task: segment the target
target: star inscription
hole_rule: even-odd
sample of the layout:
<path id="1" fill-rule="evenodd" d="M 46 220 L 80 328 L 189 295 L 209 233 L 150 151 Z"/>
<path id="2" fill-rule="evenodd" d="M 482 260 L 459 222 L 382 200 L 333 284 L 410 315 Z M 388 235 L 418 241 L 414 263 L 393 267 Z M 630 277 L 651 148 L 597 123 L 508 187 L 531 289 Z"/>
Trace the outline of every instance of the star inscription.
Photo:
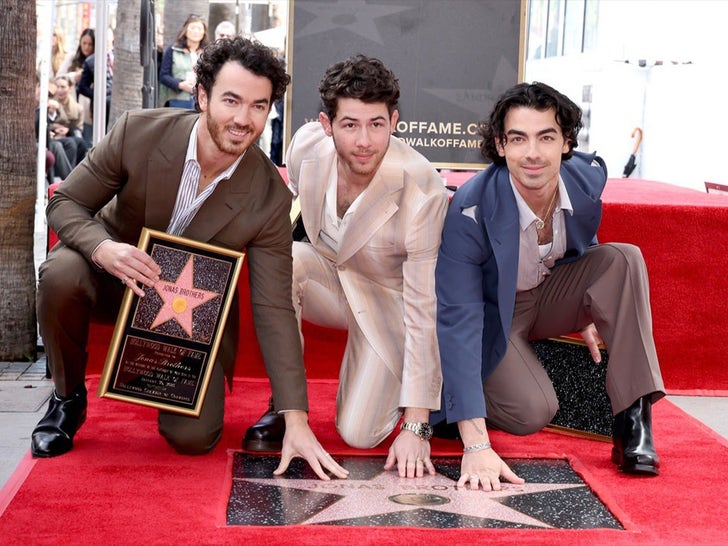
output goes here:
<path id="1" fill-rule="evenodd" d="M 193 282 L 194 273 L 193 258 L 190 256 L 176 281 L 172 282 L 161 280 L 155 284 L 154 288 L 163 301 L 163 305 L 155 317 L 150 329 L 157 327 L 170 320 L 175 320 L 190 337 L 192 337 L 192 313 L 195 308 L 220 295 L 218 293 L 200 289 L 194 287 Z"/>
<path id="2" fill-rule="evenodd" d="M 372 517 L 390 513 L 418 510 L 428 506 L 439 511 L 480 518 L 495 519 L 521 525 L 543 528 L 552 528 L 548 524 L 499 503 L 500 499 L 541 492 L 586 487 L 582 484 L 549 484 L 527 483 L 522 485 L 504 484 L 502 490 L 487 492 L 454 487 L 457 482 L 440 474 L 412 479 L 400 478 L 396 472 L 383 471 L 372 480 L 336 480 L 331 482 L 309 479 L 287 479 L 283 478 L 251 479 L 246 481 L 287 488 L 340 495 L 341 499 L 305 520 L 300 524 L 331 524 L 344 519 Z"/>

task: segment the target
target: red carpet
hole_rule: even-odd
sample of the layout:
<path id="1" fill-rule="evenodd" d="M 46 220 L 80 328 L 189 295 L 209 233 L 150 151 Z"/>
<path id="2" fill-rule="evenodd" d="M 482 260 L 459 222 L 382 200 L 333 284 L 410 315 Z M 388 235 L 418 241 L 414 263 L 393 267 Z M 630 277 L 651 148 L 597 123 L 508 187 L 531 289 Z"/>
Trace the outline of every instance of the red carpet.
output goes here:
<path id="1" fill-rule="evenodd" d="M 726 499 L 724 474 L 728 471 L 728 446 L 724 440 L 671 404 L 663 400 L 654 409 L 656 442 L 664 465 L 660 478 L 636 479 L 618 474 L 609 460 L 609 444 L 544 432 L 524 438 L 494 432 L 493 444 L 506 457 L 565 457 L 620 520 L 626 530 L 452 530 L 371 528 L 293 527 L 281 529 L 224 526 L 225 507 L 230 486 L 229 450 L 237 450 L 246 427 L 253 423 L 265 406 L 270 392 L 251 324 L 245 270 L 241 281 L 241 339 L 237 375 L 261 379 L 237 380 L 235 391 L 228 399 L 225 431 L 220 445 L 208 456 L 193 458 L 177 456 L 156 433 L 156 411 L 92 396 L 89 420 L 78 435 L 75 450 L 62 458 L 36 461 L 27 458 L 0 494 L 0 543 L 67 544 L 357 544 L 554 544 L 618 545 L 647 544 L 724 544 Z M 728 367 L 723 364 L 728 348 L 728 315 L 723 312 L 728 290 L 723 274 L 728 265 L 728 197 L 706 195 L 661 184 L 632 180 L 610 180 L 604 197 L 605 213 L 599 236 L 602 241 L 627 241 L 641 246 L 650 273 L 655 337 L 667 388 L 672 392 L 712 394 L 728 393 Z M 334 375 L 342 354 L 346 334 L 305 324 L 307 370 L 312 403 L 311 424 L 328 450 L 338 454 L 355 453 L 338 438 L 332 425 L 335 388 Z M 100 373 L 112 328 L 94 325 L 89 348 L 89 373 Z M 455 442 L 434 441 L 435 454 L 456 454 L 461 447 Z M 390 442 L 374 451 L 384 455 Z M 97 379 L 92 380 L 89 392 L 95 392 Z"/>
<path id="2" fill-rule="evenodd" d="M 91 396 L 89 418 L 77 437 L 75 450 L 60 458 L 45 460 L 25 460 L 0 496 L 0 544 L 100 544 L 359 544 L 551 544 L 622 545 L 645 544 L 720 544 L 725 540 L 725 513 L 728 503 L 724 494 L 725 474 L 728 470 L 728 445 L 718 436 L 665 400 L 655 406 L 655 434 L 663 464 L 662 475 L 655 479 L 631 478 L 618 474 L 608 459 L 610 444 L 544 432 L 524 438 L 493 432 L 492 441 L 502 455 L 510 457 L 565 457 L 624 526 L 626 530 L 444 530 L 397 528 L 286 527 L 224 527 L 225 507 L 230 486 L 229 450 L 238 448 L 243 431 L 257 417 L 269 394 L 266 382 L 237 379 L 233 394 L 228 397 L 225 431 L 220 445 L 206 457 L 177 456 L 157 434 L 155 410 Z M 335 453 L 358 453 L 339 440 L 332 425 L 335 382 L 311 381 L 312 426 L 328 450 Z M 459 443 L 438 440 L 433 443 L 434 452 L 445 455 L 458 453 Z M 88 387 L 94 392 L 98 378 L 94 378 Z M 374 451 L 384 454 L 389 442 Z"/>

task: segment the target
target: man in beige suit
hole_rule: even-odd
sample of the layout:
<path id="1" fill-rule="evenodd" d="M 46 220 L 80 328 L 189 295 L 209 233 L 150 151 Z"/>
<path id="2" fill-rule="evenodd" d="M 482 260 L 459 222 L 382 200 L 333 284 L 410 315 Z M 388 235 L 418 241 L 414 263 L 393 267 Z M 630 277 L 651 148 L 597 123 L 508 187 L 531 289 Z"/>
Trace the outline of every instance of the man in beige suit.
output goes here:
<path id="1" fill-rule="evenodd" d="M 88 155 L 61 186 L 48 204 L 48 223 L 61 239 L 40 269 L 37 315 L 55 386 L 48 411 L 33 432 L 31 450 L 35 457 L 54 457 L 72 449 L 74 436 L 86 417 L 85 367 L 89 320 L 94 316 L 114 319 L 125 287 L 144 297 L 142 286 L 151 287 L 159 280 L 160 268 L 146 253 L 135 247 L 144 226 L 231 249 L 246 250 L 254 321 L 278 408 L 286 411 L 287 433 L 283 443 L 283 456 L 304 456 L 322 479 L 329 479 L 321 466 L 341 478 L 348 474 L 328 456 L 308 426 L 306 385 L 298 331 L 290 293 L 291 261 L 290 194 L 274 166 L 254 144 L 264 128 L 270 106 L 283 95 L 290 78 L 271 51 L 259 44 L 240 38 L 215 42 L 204 51 L 197 64 L 197 112 L 172 109 L 145 110 L 124 114 L 106 137 Z M 159 431 L 176 450 L 187 455 L 209 452 L 220 439 L 223 424 L 224 376 L 232 377 L 237 341 L 237 300 L 232 308 L 199 419 L 165 412 L 159 414 Z"/>
<path id="2" fill-rule="evenodd" d="M 305 125 L 294 135 L 286 160 L 291 191 L 300 198 L 302 216 L 310 243 L 293 242 L 293 299 L 298 318 L 323 326 L 348 330 L 348 339 L 340 372 L 336 425 L 343 439 L 352 446 L 365 449 L 379 444 L 390 434 L 404 413 L 403 428 L 392 444 L 385 468 L 397 467 L 401 476 L 413 477 L 435 472 L 429 458 L 429 411 L 438 409 L 441 378 L 435 323 L 434 269 L 448 196 L 440 176 L 426 159 L 393 135 L 397 120 L 398 81 L 379 60 L 358 55 L 330 67 L 320 85 L 323 107 L 319 121 Z M 244 446 L 248 449 L 273 449 L 283 428 L 280 416 L 268 412 L 246 435 Z"/>

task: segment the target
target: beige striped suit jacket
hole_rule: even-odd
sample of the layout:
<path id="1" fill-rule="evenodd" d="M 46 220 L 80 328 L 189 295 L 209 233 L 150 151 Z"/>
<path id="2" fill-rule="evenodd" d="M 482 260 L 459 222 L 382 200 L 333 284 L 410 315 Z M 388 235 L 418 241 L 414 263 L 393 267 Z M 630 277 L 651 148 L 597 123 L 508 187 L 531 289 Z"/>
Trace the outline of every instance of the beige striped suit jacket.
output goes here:
<path id="1" fill-rule="evenodd" d="M 401 379 L 400 407 L 421 407 L 435 410 L 439 408 L 442 381 L 436 332 L 436 305 L 434 285 L 434 271 L 448 199 L 441 177 L 424 157 L 396 137 L 391 137 L 389 148 L 381 165 L 353 213 L 348 226 L 339 243 L 338 256 L 319 238 L 327 183 L 337 166 L 337 157 L 332 138 L 326 136 L 318 121 L 303 126 L 294 136 L 288 151 L 286 161 L 291 191 L 300 197 L 301 213 L 309 240 L 318 252 L 336 264 L 339 279 L 354 318 L 367 340 L 396 377 Z"/>

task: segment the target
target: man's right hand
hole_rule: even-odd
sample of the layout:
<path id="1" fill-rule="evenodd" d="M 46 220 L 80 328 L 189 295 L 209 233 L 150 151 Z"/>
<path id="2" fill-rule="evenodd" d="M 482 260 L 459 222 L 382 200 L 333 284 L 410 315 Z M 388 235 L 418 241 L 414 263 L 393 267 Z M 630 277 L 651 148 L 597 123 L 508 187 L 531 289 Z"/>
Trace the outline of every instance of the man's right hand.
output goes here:
<path id="1" fill-rule="evenodd" d="M 471 489 L 477 489 L 481 486 L 484 491 L 496 491 L 501 490 L 501 478 L 515 484 L 524 484 L 525 480 L 516 475 L 492 448 L 485 449 L 485 450 L 464 454 L 461 463 L 461 474 L 456 487 L 464 487 L 468 482 Z"/>
<path id="2" fill-rule="evenodd" d="M 160 279 L 161 269 L 147 253 L 136 247 L 125 243 L 116 242 L 110 239 L 101 243 L 95 250 L 92 256 L 92 260 L 110 274 L 119 278 L 121 282 L 133 290 L 135 294 L 141 297 L 145 295 L 144 290 L 137 283 L 152 287 Z"/>
<path id="3" fill-rule="evenodd" d="M 471 489 L 476 490 L 481 488 L 486 491 L 501 490 L 501 478 L 515 484 L 524 484 L 524 480 L 515 474 L 492 448 L 490 442 L 484 417 L 480 417 L 458 421 L 458 427 L 464 446 L 464 452 L 461 464 L 461 473 L 456 487 L 463 487 L 469 483 Z"/>
<path id="4" fill-rule="evenodd" d="M 274 472 L 276 476 L 282 475 L 287 469 L 292 459 L 296 457 L 304 458 L 321 480 L 330 480 L 329 476 L 325 473 L 324 468 L 332 473 L 336 477 L 344 479 L 348 477 L 349 472 L 338 464 L 324 449 L 318 441 L 309 425 L 307 413 L 303 411 L 286 411 L 284 415 L 286 423 L 286 429 L 283 441 L 280 464 Z"/>

